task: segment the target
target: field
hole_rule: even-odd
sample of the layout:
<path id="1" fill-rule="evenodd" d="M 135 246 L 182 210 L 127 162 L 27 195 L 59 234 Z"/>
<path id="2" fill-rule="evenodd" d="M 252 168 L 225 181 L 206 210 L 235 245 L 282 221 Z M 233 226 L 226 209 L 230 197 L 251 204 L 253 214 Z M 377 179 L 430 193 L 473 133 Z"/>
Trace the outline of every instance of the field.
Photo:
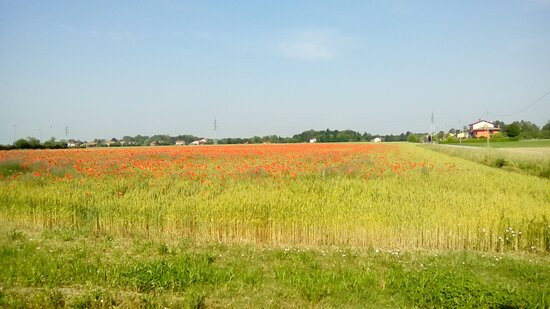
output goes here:
<path id="1" fill-rule="evenodd" d="M 451 145 L 426 145 L 428 149 L 454 156 L 459 157 L 483 164 L 501 169 L 540 177 L 550 179 L 550 147 L 535 147 L 513 148 L 495 148 L 467 147 Z"/>
<path id="2" fill-rule="evenodd" d="M 550 256 L 550 181 L 544 178 L 498 169 L 410 144 L 302 144 L 186 147 L 163 147 L 38 151 L 0 151 L 0 306 L 80 306 L 84 307 L 135 306 L 289 307 L 318 306 L 499 306 L 542 307 L 550 305 Z"/>
<path id="3" fill-rule="evenodd" d="M 537 147 L 546 148 L 550 147 L 550 139 L 536 139 L 532 140 L 521 140 L 517 141 L 495 142 L 490 141 L 489 146 L 491 148 L 528 148 Z M 487 143 L 453 143 L 453 145 L 469 146 L 476 147 L 487 147 Z"/>

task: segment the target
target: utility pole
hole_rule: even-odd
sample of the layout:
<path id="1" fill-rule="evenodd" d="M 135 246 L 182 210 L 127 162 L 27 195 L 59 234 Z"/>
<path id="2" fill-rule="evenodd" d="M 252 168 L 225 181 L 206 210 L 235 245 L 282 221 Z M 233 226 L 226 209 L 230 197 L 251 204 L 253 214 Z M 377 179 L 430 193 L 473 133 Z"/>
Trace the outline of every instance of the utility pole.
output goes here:
<path id="1" fill-rule="evenodd" d="M 434 114 L 432 110 L 431 118 L 431 122 L 430 137 L 430 142 L 433 143 L 434 143 L 433 137 L 434 125 Z"/>
<path id="2" fill-rule="evenodd" d="M 215 117 L 213 125 L 214 126 L 215 136 L 214 141 L 214 145 L 217 145 L 218 144 L 217 135 L 217 130 L 218 126 L 217 124 L 217 120 Z"/>
<path id="3" fill-rule="evenodd" d="M 68 126 L 66 124 L 65 128 L 65 132 L 66 138 L 68 138 L 69 130 Z"/>
<path id="4" fill-rule="evenodd" d="M 488 149 L 490 147 L 489 143 L 490 137 L 490 133 L 488 124 L 486 122 L 485 127 L 485 129 L 487 133 L 487 145 Z"/>

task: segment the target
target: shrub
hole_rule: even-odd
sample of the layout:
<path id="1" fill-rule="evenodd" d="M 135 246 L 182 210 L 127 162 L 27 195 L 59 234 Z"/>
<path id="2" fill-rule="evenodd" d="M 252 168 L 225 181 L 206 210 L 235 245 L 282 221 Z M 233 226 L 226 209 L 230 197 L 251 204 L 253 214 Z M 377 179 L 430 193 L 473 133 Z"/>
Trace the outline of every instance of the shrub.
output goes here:
<path id="1" fill-rule="evenodd" d="M 411 134 L 407 136 L 407 140 L 408 142 L 417 143 L 419 142 L 419 138 L 415 134 Z"/>

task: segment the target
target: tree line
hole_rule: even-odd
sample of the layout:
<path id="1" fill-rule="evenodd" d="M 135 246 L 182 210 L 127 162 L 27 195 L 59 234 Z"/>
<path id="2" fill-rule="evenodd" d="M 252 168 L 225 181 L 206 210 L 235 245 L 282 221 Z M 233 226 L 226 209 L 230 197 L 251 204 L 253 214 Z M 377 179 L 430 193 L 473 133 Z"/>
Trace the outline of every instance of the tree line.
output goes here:
<path id="1" fill-rule="evenodd" d="M 77 147 L 115 147 L 138 146 L 153 146 L 176 145 L 176 143 L 182 143 L 187 145 L 202 138 L 192 135 L 181 135 L 173 136 L 160 134 L 151 136 L 138 135 L 134 136 L 125 136 L 119 139 L 115 138 L 108 139 L 95 139 L 88 142 L 73 139 L 57 141 L 53 138 L 42 143 L 41 141 L 33 137 L 29 137 L 25 139 L 19 139 L 11 145 L 1 145 L 0 149 L 57 149 Z M 407 141 L 407 136 L 414 134 L 409 132 L 398 135 L 374 135 L 366 132 L 362 133 L 351 130 L 308 130 L 290 137 L 284 137 L 276 135 L 258 136 L 247 138 L 221 138 L 216 141 L 219 145 L 230 144 L 250 144 L 273 143 L 301 143 L 313 141 L 322 143 L 345 142 L 366 142 L 378 137 L 385 141 Z M 206 144 L 214 144 L 214 139 L 207 139 Z"/>
<path id="2" fill-rule="evenodd" d="M 375 138 L 379 138 L 383 141 L 388 142 L 406 141 L 411 142 L 418 142 L 424 140 L 428 133 L 414 133 L 409 131 L 396 135 L 374 135 L 366 132 L 362 133 L 351 130 L 327 130 L 308 130 L 290 137 L 282 137 L 277 135 L 257 136 L 246 138 L 221 138 L 217 140 L 217 144 L 250 144 L 273 143 L 301 143 L 313 141 L 323 143 L 346 142 L 364 142 L 371 141 Z M 109 140 L 103 139 L 95 139 L 89 142 L 71 139 L 67 140 L 57 140 L 53 137 L 43 142 L 33 137 L 29 137 L 25 139 L 19 139 L 11 145 L 0 145 L 0 149 L 60 149 L 72 147 L 115 147 L 138 146 L 154 146 L 173 145 L 177 143 L 189 144 L 201 138 L 193 135 L 180 135 L 174 136 L 159 134 L 151 136 L 138 135 L 134 136 L 125 136 L 119 139 L 113 137 Z M 501 121 L 494 122 L 501 130 L 500 135 L 504 137 L 518 137 L 522 139 L 530 139 L 535 138 L 550 139 L 550 121 L 540 128 L 532 122 L 521 120 L 507 124 Z M 444 140 L 451 134 L 459 133 L 468 129 L 464 126 L 463 130 L 451 129 L 447 132 L 441 131 L 434 135 L 434 140 Z M 214 140 L 208 139 L 206 144 L 213 144 Z"/>
<path id="3" fill-rule="evenodd" d="M 509 124 L 504 124 L 506 123 L 499 121 L 494 122 L 497 123 L 501 129 L 502 135 L 510 137 L 518 137 L 524 139 L 531 139 L 535 138 L 546 139 L 550 139 L 550 121 L 540 128 L 535 124 L 529 121 L 515 121 Z"/>

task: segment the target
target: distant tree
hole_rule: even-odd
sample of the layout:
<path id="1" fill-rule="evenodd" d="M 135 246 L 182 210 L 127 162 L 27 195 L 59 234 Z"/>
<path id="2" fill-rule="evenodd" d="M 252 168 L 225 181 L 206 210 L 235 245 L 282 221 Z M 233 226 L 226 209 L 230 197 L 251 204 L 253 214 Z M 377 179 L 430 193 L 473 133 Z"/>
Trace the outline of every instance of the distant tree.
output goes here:
<path id="1" fill-rule="evenodd" d="M 528 139 L 537 137 L 540 130 L 538 126 L 530 121 L 525 121 L 523 120 L 519 122 L 519 125 L 521 129 L 520 135 L 522 138 L 526 138 Z"/>
<path id="2" fill-rule="evenodd" d="M 32 146 L 30 147 L 34 149 L 43 148 L 40 146 L 42 146 L 39 139 L 32 137 L 28 137 L 27 139 L 29 143 Z"/>
<path id="3" fill-rule="evenodd" d="M 41 141 L 33 137 L 28 137 L 25 139 L 20 139 L 14 142 L 14 147 L 18 149 L 37 149 L 44 148 L 44 146 L 39 142 Z"/>
<path id="4" fill-rule="evenodd" d="M 495 126 L 499 128 L 504 129 L 504 127 L 507 125 L 502 121 L 496 120 L 493 122 Z"/>
<path id="5" fill-rule="evenodd" d="M 155 135 L 149 138 L 149 142 L 147 145 L 155 144 L 158 145 L 170 145 L 175 144 L 175 141 L 168 135 Z"/>
<path id="6" fill-rule="evenodd" d="M 520 135 L 521 131 L 521 129 L 517 121 L 512 123 L 506 126 L 505 132 L 507 136 L 512 137 L 516 137 Z"/>
<path id="7" fill-rule="evenodd" d="M 149 145 L 148 140 L 149 140 L 149 136 L 148 136 L 137 135 L 133 138 L 137 146 L 138 145 L 145 146 Z"/>
<path id="8" fill-rule="evenodd" d="M 44 148 L 53 149 L 57 149 L 66 148 L 67 146 L 67 142 L 63 141 L 56 141 L 54 137 L 51 137 L 51 138 L 43 143 Z"/>
<path id="9" fill-rule="evenodd" d="M 105 139 L 94 139 L 93 141 L 96 145 L 96 147 L 106 147 L 106 143 Z"/>
<path id="10" fill-rule="evenodd" d="M 411 133 L 407 137 L 407 141 L 409 142 L 416 143 L 420 142 L 419 141 L 418 135 L 417 137 L 416 135 Z"/>
<path id="11" fill-rule="evenodd" d="M 546 139 L 550 139 L 550 121 L 548 121 L 542 128 L 539 133 L 538 137 L 541 138 Z"/>
<path id="12" fill-rule="evenodd" d="M 19 139 L 13 143 L 14 147 L 18 149 L 30 149 L 31 147 L 30 143 L 25 139 Z"/>

